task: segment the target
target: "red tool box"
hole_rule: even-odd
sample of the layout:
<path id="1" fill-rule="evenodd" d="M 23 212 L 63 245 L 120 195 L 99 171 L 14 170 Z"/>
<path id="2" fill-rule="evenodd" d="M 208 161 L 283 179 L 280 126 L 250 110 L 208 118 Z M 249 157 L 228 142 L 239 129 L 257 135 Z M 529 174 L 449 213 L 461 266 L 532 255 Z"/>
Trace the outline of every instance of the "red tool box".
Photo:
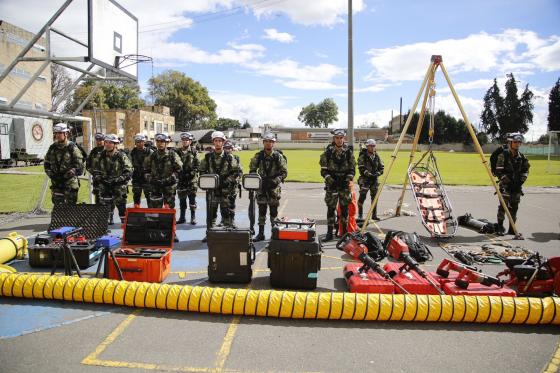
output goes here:
<path id="1" fill-rule="evenodd" d="M 169 273 L 171 264 L 171 253 L 173 246 L 176 225 L 174 209 L 140 208 L 129 208 L 126 212 L 121 248 L 114 253 L 123 275 L 123 279 L 128 281 L 161 282 L 166 278 Z M 117 271 L 113 263 L 109 261 L 109 279 L 119 279 Z"/>
<path id="2" fill-rule="evenodd" d="M 366 272 L 360 273 L 359 269 L 364 265 L 360 263 L 349 263 L 344 266 L 343 272 L 349 291 L 355 293 L 370 293 L 395 294 L 395 286 L 390 282 L 377 273 L 370 269 Z"/>
<path id="3" fill-rule="evenodd" d="M 384 270 L 389 273 L 394 272 L 393 280 L 399 284 L 411 294 L 430 294 L 439 295 L 438 290 L 416 272 L 412 270 L 400 272 L 401 267 L 405 265 L 401 263 L 388 263 L 384 265 Z M 426 275 L 429 276 L 434 283 L 438 284 L 438 280 L 429 273 Z M 395 292 L 400 293 L 399 289 L 397 287 Z"/>
<path id="4" fill-rule="evenodd" d="M 272 239 L 275 240 L 304 241 L 314 241 L 316 236 L 316 231 L 315 227 L 316 225 L 315 220 L 305 219 L 290 219 L 284 217 L 275 219 L 272 229 Z"/>
<path id="5" fill-rule="evenodd" d="M 442 288 L 445 294 L 452 295 L 470 295 L 493 296 L 498 296 L 515 297 L 516 295 L 516 291 L 506 286 L 500 287 L 496 285 L 486 286 L 479 283 L 470 283 L 466 289 L 461 288 L 453 282 L 447 282 L 442 284 Z"/>

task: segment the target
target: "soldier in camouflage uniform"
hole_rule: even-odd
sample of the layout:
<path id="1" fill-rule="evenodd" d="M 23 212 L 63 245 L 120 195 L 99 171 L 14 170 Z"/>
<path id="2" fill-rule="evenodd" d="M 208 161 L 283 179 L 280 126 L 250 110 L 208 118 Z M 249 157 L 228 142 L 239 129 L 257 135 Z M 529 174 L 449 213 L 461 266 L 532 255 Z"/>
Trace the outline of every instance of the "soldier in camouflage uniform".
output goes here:
<path id="1" fill-rule="evenodd" d="M 87 158 L 86 163 L 86 168 L 89 173 L 93 176 L 93 170 L 95 169 L 97 160 L 100 154 L 104 149 L 104 139 L 105 135 L 102 133 L 96 133 L 95 138 L 96 146 L 92 149 Z M 99 184 L 92 179 L 92 190 L 94 197 L 95 203 L 99 205 Z"/>
<path id="2" fill-rule="evenodd" d="M 155 137 L 157 150 L 146 158 L 144 166 L 146 180 L 150 182 L 151 188 L 150 203 L 152 208 L 161 208 L 164 204 L 171 208 L 175 208 L 175 197 L 179 175 L 183 166 L 181 160 L 175 151 L 166 147 L 170 141 L 169 135 L 163 133 L 155 134 Z"/>
<path id="3" fill-rule="evenodd" d="M 239 190 L 239 195 L 241 198 L 241 179 L 243 175 L 243 171 L 241 163 L 239 156 L 233 153 L 233 143 L 229 140 L 225 140 L 223 147 L 225 154 L 231 154 L 236 160 L 239 166 L 238 174 L 237 183 L 236 187 L 232 190 L 232 194 L 230 194 L 229 199 L 230 201 L 229 208 L 232 226 L 235 226 L 235 215 L 236 201 Z"/>
<path id="4" fill-rule="evenodd" d="M 378 177 L 384 173 L 384 165 L 376 150 L 376 142 L 373 138 L 366 141 L 366 148 L 361 151 L 358 160 L 358 167 L 360 174 L 358 181 L 360 189 L 358 203 L 358 219 L 363 221 L 363 205 L 369 191 L 372 203 L 378 189 Z M 372 219 L 379 220 L 377 213 L 377 206 L 375 206 L 372 216 Z"/>
<path id="5" fill-rule="evenodd" d="M 130 156 L 133 167 L 132 184 L 133 198 L 135 207 L 140 207 L 142 191 L 143 191 L 148 207 L 150 204 L 150 184 L 145 180 L 144 167 L 145 159 L 153 153 L 153 150 L 145 146 L 146 136 L 137 133 L 134 138 L 135 142 L 135 146 L 130 153 Z"/>
<path id="6" fill-rule="evenodd" d="M 127 185 L 131 178 L 133 171 L 133 167 L 129 159 L 125 153 L 117 148 L 119 140 L 115 134 L 105 135 L 105 148 L 101 153 L 96 163 L 96 167 L 94 170 L 94 178 L 99 184 L 99 189 L 100 203 L 104 205 L 111 205 L 109 220 L 109 224 L 113 224 L 113 211 L 116 206 L 121 222 L 124 222 L 126 208 L 128 189 Z"/>
<path id="7" fill-rule="evenodd" d="M 52 199 L 53 205 L 64 203 L 69 204 L 76 204 L 80 185 L 78 178 L 83 172 L 84 164 L 83 156 L 77 145 L 68 140 L 69 130 L 66 123 L 58 123 L 53 128 L 55 141 L 49 148 L 45 156 L 44 165 L 44 169 L 47 175 L 51 180 Z"/>
<path id="8" fill-rule="evenodd" d="M 213 199 L 207 207 L 207 214 L 209 214 L 209 224 L 208 229 L 212 228 L 215 224 L 219 207 L 222 218 L 222 225 L 231 227 L 233 223 L 231 217 L 230 201 L 229 196 L 234 193 L 237 185 L 240 166 L 235 158 L 230 154 L 226 154 L 223 150 L 223 145 L 226 140 L 225 135 L 219 131 L 212 132 L 212 141 L 214 146 L 214 150 L 206 154 L 200 165 L 200 175 L 209 174 L 215 174 L 219 176 L 219 183 L 218 188 L 213 191 Z"/>
<path id="9" fill-rule="evenodd" d="M 250 173 L 257 173 L 261 176 L 262 182 L 261 188 L 257 193 L 257 203 L 259 208 L 258 217 L 259 233 L 255 236 L 254 241 L 261 241 L 265 239 L 264 230 L 266 219 L 267 205 L 270 209 L 270 221 L 272 225 L 278 214 L 278 208 L 281 196 L 281 184 L 287 176 L 287 162 L 283 155 L 278 151 L 273 148 L 277 138 L 271 133 L 267 133 L 263 135 L 263 145 L 264 149 L 256 153 L 250 162 Z"/>
<path id="10" fill-rule="evenodd" d="M 183 164 L 181 173 L 179 175 L 179 180 L 177 190 L 177 194 L 179 198 L 180 206 L 180 217 L 177 223 L 182 224 L 186 222 L 185 216 L 187 205 L 187 199 L 188 197 L 191 216 L 190 222 L 192 225 L 196 225 L 196 219 L 195 212 L 197 207 L 196 200 L 198 173 L 200 162 L 197 151 L 193 145 L 194 136 L 190 132 L 185 132 L 180 134 L 182 147 L 176 150 Z"/>
<path id="11" fill-rule="evenodd" d="M 325 183 L 325 200 L 327 207 L 327 234 L 324 240 L 328 241 L 333 239 L 333 231 L 335 223 L 335 211 L 338 202 L 341 208 L 340 220 L 342 225 L 342 230 L 341 235 L 345 234 L 347 228 L 349 211 L 348 206 L 352 199 L 352 194 L 348 183 L 354 179 L 356 163 L 353 154 L 352 147 L 345 144 L 345 130 L 341 129 L 337 129 L 332 132 L 334 141 L 326 149 L 320 156 L 321 175 L 324 179 Z"/>
<path id="12" fill-rule="evenodd" d="M 513 133 L 508 136 L 508 149 L 498 155 L 496 166 L 496 176 L 498 177 L 500 190 L 514 222 L 516 221 L 519 204 L 523 194 L 522 190 L 522 186 L 527 179 L 530 166 L 528 159 L 519 151 L 520 146 L 523 140 L 523 136 L 519 133 Z M 498 208 L 497 218 L 498 222 L 498 232 L 502 234 L 505 230 L 503 225 L 505 218 L 505 211 L 500 204 Z M 514 234 L 513 228 L 510 224 L 507 234 Z"/>

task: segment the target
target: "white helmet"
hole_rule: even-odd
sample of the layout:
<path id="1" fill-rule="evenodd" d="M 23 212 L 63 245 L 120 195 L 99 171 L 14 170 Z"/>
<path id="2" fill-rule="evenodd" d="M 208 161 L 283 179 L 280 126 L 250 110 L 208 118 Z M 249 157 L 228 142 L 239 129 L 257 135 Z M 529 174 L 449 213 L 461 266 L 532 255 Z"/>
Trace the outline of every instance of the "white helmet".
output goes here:
<path id="1" fill-rule="evenodd" d="M 159 133 L 155 135 L 155 140 L 158 141 L 170 142 L 170 140 L 169 136 L 165 133 Z"/>
<path id="2" fill-rule="evenodd" d="M 277 141 L 276 137 L 273 132 L 268 132 L 264 134 L 263 133 L 262 139 L 263 141 L 268 140 L 275 142 Z"/>
<path id="3" fill-rule="evenodd" d="M 376 142 L 375 139 L 368 139 L 365 144 L 367 145 L 365 146 L 376 146 Z"/>
<path id="4" fill-rule="evenodd" d="M 67 124 L 62 122 L 60 123 L 58 123 L 53 126 L 53 132 L 56 133 L 66 133 L 70 132 L 70 131 Z"/>
<path id="5" fill-rule="evenodd" d="M 104 140 L 106 142 L 110 142 L 115 144 L 119 144 L 121 142 L 116 134 L 106 134 Z"/>
<path id="6" fill-rule="evenodd" d="M 140 133 L 138 133 L 134 136 L 134 140 L 137 141 L 146 141 L 146 136 Z"/>
<path id="7" fill-rule="evenodd" d="M 212 141 L 213 140 L 217 138 L 219 138 L 225 141 L 227 139 L 224 133 L 220 131 L 214 131 L 211 136 Z"/>

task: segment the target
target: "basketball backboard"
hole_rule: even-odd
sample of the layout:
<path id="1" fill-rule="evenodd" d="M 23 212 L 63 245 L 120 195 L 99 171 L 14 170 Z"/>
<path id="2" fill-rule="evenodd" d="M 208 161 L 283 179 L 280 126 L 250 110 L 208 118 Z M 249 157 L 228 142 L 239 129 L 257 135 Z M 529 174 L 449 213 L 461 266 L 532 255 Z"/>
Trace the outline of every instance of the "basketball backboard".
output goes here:
<path id="1" fill-rule="evenodd" d="M 88 0 L 88 57 L 89 61 L 120 74 L 125 75 L 136 80 L 138 75 L 137 70 L 137 64 L 128 64 L 124 66 L 120 62 L 123 56 L 138 54 L 138 19 L 131 13 L 114 0 Z"/>

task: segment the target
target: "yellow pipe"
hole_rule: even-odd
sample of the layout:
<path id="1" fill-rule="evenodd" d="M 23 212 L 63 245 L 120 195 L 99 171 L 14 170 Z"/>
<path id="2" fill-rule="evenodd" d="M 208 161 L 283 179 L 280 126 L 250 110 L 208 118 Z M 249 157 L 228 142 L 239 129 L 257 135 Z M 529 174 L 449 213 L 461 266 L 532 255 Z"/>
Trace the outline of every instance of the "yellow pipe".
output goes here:
<path id="1" fill-rule="evenodd" d="M 5 237 L 0 240 L 0 264 L 6 263 L 16 258 L 23 259 L 27 254 L 28 240 L 24 236 L 16 234 L 18 232 L 11 232 Z"/>
<path id="2" fill-rule="evenodd" d="M 116 305 L 132 307 L 234 315 L 273 317 L 300 319 L 313 319 L 377 321 L 464 322 L 514 324 L 560 324 L 560 299 L 556 297 L 538 298 L 523 298 L 480 296 L 361 294 L 337 292 L 305 292 L 266 290 L 234 289 L 123 281 L 103 279 L 16 273 L 0 273 L 0 296 L 39 299 L 51 299 Z"/>

